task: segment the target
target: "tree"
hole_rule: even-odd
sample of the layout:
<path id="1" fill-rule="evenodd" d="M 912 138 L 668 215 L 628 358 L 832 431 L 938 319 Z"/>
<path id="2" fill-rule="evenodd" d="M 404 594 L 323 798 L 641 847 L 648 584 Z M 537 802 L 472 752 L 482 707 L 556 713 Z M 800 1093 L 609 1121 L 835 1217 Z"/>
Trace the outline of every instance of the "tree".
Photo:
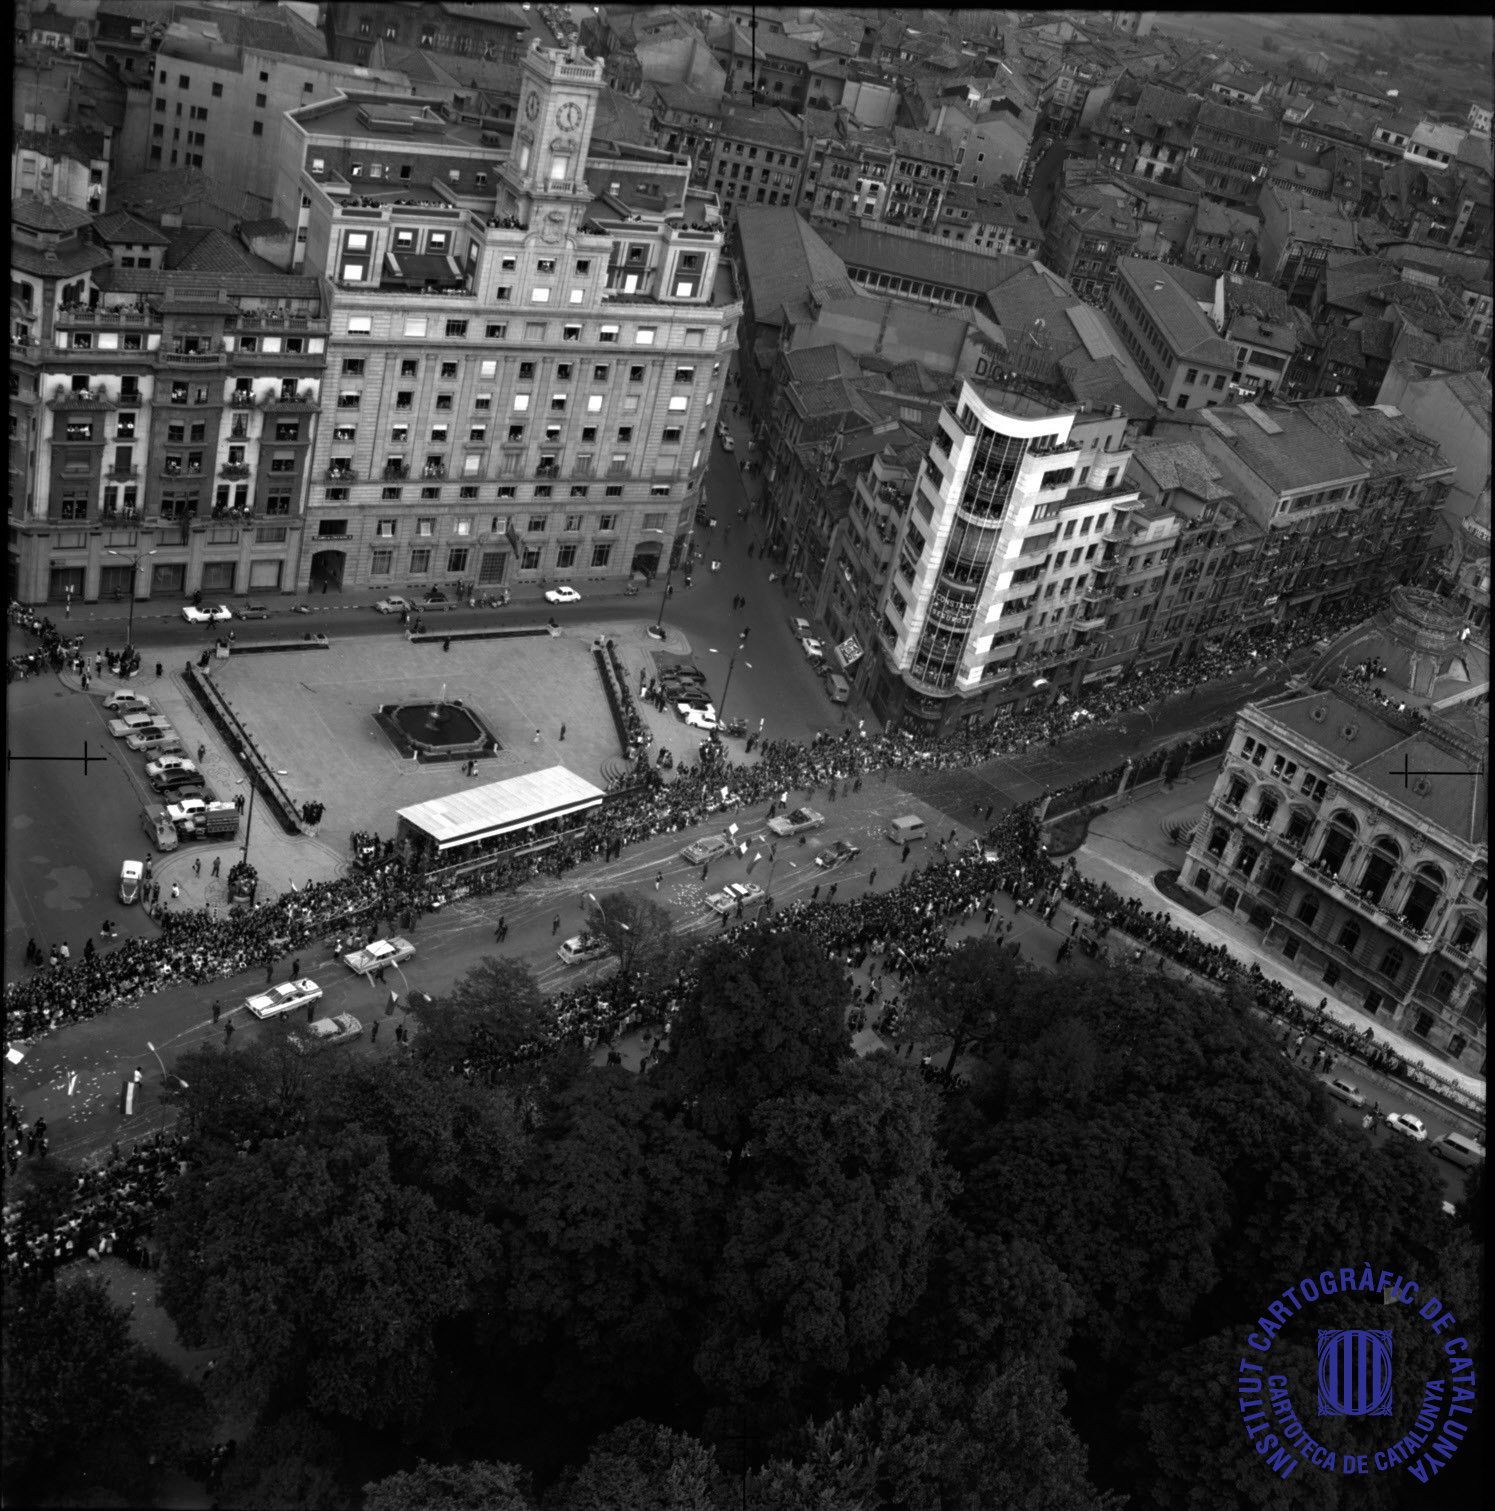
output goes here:
<path id="1" fill-rule="evenodd" d="M 731 1402 L 755 1400 L 796 1409 L 810 1383 L 867 1367 L 885 1353 L 891 1324 L 911 1307 L 924 1288 L 931 1233 L 947 1200 L 948 1179 L 933 1139 L 939 1099 L 917 1074 L 884 1055 L 845 1064 L 824 1090 L 801 1089 L 762 1104 L 755 1110 L 739 1199 L 731 1212 L 715 1282 L 717 1301 L 695 1366 L 703 1381 Z"/>
<path id="2" fill-rule="evenodd" d="M 753 1111 L 760 1103 L 795 1089 L 829 1085 L 834 1070 L 852 1055 L 844 1018 L 850 990 L 844 971 L 809 936 L 797 931 L 778 931 L 753 937 L 747 944 L 718 939 L 703 952 L 695 973 L 695 985 L 681 1007 L 671 1031 L 664 1081 L 673 1095 L 688 1106 L 694 1123 L 733 1154 L 734 1170 Z"/>
<path id="3" fill-rule="evenodd" d="M 188 1089 L 177 1092 L 185 1128 L 201 1153 L 214 1149 L 231 1153 L 242 1145 L 254 1146 L 266 1139 L 285 1137 L 303 1126 L 312 1095 L 311 1088 L 320 1068 L 292 1051 L 286 1039 L 287 1026 L 283 1019 L 259 1040 L 229 1054 L 208 1045 L 185 1054 L 176 1066 Z"/>
<path id="4" fill-rule="evenodd" d="M 1010 1003 L 1019 970 L 1017 959 L 995 939 L 979 937 L 965 940 L 916 979 L 901 1033 L 909 1040 L 951 1045 L 947 1077 L 968 1046 L 980 1047 L 996 1019 Z"/>
<path id="5" fill-rule="evenodd" d="M 487 956 L 470 969 L 442 998 L 411 1001 L 410 1011 L 421 1027 L 413 1042 L 417 1058 L 445 1068 L 467 1064 L 492 1078 L 509 1068 L 521 1051 L 546 1042 L 552 1020 L 531 970 L 519 960 Z"/>
<path id="6" fill-rule="evenodd" d="M 561 1096 L 524 1173 L 509 1234 L 510 1276 L 507 1304 L 513 1333 L 522 1344 L 544 1341 L 553 1368 L 551 1394 L 572 1406 L 583 1404 L 606 1410 L 620 1397 L 635 1398 L 645 1383 L 685 1364 L 698 1331 L 697 1318 L 708 1297 L 711 1262 L 719 1246 L 725 1173 L 720 1153 L 698 1132 L 667 1116 L 649 1082 L 619 1069 L 599 1071 Z"/>
<path id="7" fill-rule="evenodd" d="M 662 989 L 674 977 L 681 963 L 681 949 L 669 911 L 638 892 L 617 891 L 604 894 L 597 902 L 589 922 L 593 934 L 605 940 L 620 962 L 616 978 L 620 989 L 627 986 L 644 991 Z"/>
<path id="8" fill-rule="evenodd" d="M 272 1140 L 242 1158 L 193 1170 L 180 1182 L 174 1204 L 157 1223 L 166 1255 L 160 1295 L 186 1341 L 222 1349 L 220 1378 L 228 1389 L 254 1402 L 284 1389 L 316 1411 L 353 1418 L 374 1426 L 419 1430 L 439 1372 L 435 1332 L 439 1322 L 463 1315 L 496 1262 L 496 1239 L 489 1229 L 464 1214 L 440 1212 L 426 1193 L 393 1183 L 384 1142 L 359 1128 L 337 1130 L 318 1144 Z"/>
<path id="9" fill-rule="evenodd" d="M 712 1449 L 691 1436 L 636 1418 L 598 1437 L 580 1469 L 566 1474 L 546 1501 L 547 1511 L 634 1511 L 646 1507 L 651 1511 L 729 1511 L 736 1504 L 728 1491 Z"/>
<path id="10" fill-rule="evenodd" d="M 249 1437 L 226 1462 L 215 1503 L 248 1511 L 350 1511 L 355 1499 L 345 1482 L 345 1451 L 340 1436 L 315 1416 L 302 1410 L 292 1410 L 283 1416 L 258 1420 Z"/>
<path id="11" fill-rule="evenodd" d="M 535 1504 L 528 1492 L 528 1472 L 513 1464 L 494 1461 L 473 1461 L 465 1464 L 439 1465 L 421 1460 L 415 1470 L 398 1472 L 364 1486 L 363 1511 L 535 1511 Z"/>
<path id="12" fill-rule="evenodd" d="M 3 1467 L 8 1500 L 19 1502 L 41 1494 L 65 1504 L 71 1493 L 96 1495 L 102 1487 L 136 1503 L 147 1497 L 157 1465 L 186 1463 L 207 1443 L 211 1420 L 200 1390 L 169 1365 L 131 1339 L 127 1312 L 111 1300 L 99 1276 L 74 1272 L 39 1282 L 8 1282 L 3 1293 Z"/>

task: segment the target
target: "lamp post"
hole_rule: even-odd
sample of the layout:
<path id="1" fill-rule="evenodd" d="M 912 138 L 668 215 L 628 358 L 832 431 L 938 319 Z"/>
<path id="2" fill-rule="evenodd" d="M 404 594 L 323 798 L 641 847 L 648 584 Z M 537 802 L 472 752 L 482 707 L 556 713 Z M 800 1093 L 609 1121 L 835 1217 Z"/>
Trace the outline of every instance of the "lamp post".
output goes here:
<path id="1" fill-rule="evenodd" d="M 255 791 L 255 784 L 251 772 L 249 778 L 249 792 L 242 857 L 244 864 L 248 865 L 250 835 L 254 807 Z M 241 749 L 238 753 L 241 761 L 248 771 L 248 759 L 245 752 Z"/>
<path id="2" fill-rule="evenodd" d="M 174 1076 L 168 1071 L 160 1054 L 152 1042 L 147 1041 L 147 1048 L 157 1059 L 161 1067 L 163 1076 L 163 1083 L 167 1082 L 172 1079 L 176 1079 L 181 1090 L 188 1090 L 188 1084 L 178 1076 Z"/>
<path id="3" fill-rule="evenodd" d="M 133 647 L 133 610 L 136 594 L 136 575 L 141 562 L 156 554 L 158 547 L 146 552 L 132 554 L 107 547 L 107 553 L 128 561 L 132 568 L 132 576 L 130 584 L 127 627 L 127 650 Z"/>
<path id="4" fill-rule="evenodd" d="M 750 632 L 750 628 L 746 628 L 740 632 L 738 643 L 732 652 L 729 662 L 729 667 L 717 716 L 718 724 L 724 723 L 725 708 L 732 675 L 737 657 L 744 647 Z M 752 663 L 745 663 L 750 669 Z"/>

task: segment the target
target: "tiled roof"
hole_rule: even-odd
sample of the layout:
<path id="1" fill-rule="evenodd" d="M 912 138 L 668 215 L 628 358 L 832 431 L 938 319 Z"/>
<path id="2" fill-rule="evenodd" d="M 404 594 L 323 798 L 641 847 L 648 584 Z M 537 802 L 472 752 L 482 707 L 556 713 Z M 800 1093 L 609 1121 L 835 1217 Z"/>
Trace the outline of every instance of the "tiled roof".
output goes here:
<path id="1" fill-rule="evenodd" d="M 13 148 L 33 151 L 49 159 L 67 158 L 87 164 L 105 157 L 105 138 L 101 131 L 78 125 L 49 127 L 46 131 L 20 130 L 14 134 Z"/>
<path id="2" fill-rule="evenodd" d="M 1198 126 L 1217 129 L 1267 145 L 1275 144 L 1280 136 L 1277 122 L 1266 116 L 1257 114 L 1210 100 L 1205 100 L 1200 103 L 1197 119 Z"/>
<path id="3" fill-rule="evenodd" d="M 241 235 L 246 237 L 277 240 L 288 239 L 291 234 L 289 227 L 277 217 L 269 217 L 264 219 L 242 222 L 238 228 Z"/>
<path id="4" fill-rule="evenodd" d="M 1360 335 L 1362 352 L 1367 359 L 1374 361 L 1388 361 L 1393 350 L 1395 333 L 1390 321 L 1380 317 L 1366 316 L 1356 321 Z"/>
<path id="5" fill-rule="evenodd" d="M 1212 448 L 1215 457 L 1232 456 L 1248 466 L 1275 494 L 1362 476 L 1367 469 L 1342 443 L 1327 435 L 1289 406 L 1273 405 L 1226 405 L 1200 412 L 1208 429 L 1229 434 L 1225 452 Z M 1261 412 L 1277 429 L 1271 434 L 1253 420 L 1251 410 Z"/>
<path id="6" fill-rule="evenodd" d="M 1247 212 L 1224 205 L 1207 197 L 1201 197 L 1196 207 L 1194 223 L 1196 231 L 1202 235 L 1231 236 L 1244 233 L 1254 233 L 1259 227 L 1259 221 Z"/>
<path id="7" fill-rule="evenodd" d="M 756 321 L 780 325 L 787 310 L 800 310 L 804 305 L 806 291 L 814 284 L 829 284 L 845 296 L 856 297 L 859 291 L 847 276 L 844 262 L 792 207 L 743 205 L 737 209 L 736 228 L 742 253 L 743 273 Z"/>
<path id="8" fill-rule="evenodd" d="M 865 268 L 891 275 L 935 283 L 978 294 L 996 285 L 1012 274 L 1025 260 L 1005 254 L 971 250 L 953 244 L 929 242 L 886 232 L 875 227 L 864 226 L 829 236 L 827 244 L 847 267 Z"/>
<path id="9" fill-rule="evenodd" d="M 112 261 L 111 254 L 104 248 L 91 243 L 77 243 L 52 247 L 33 246 L 13 239 L 11 245 L 11 264 L 13 269 L 43 277 L 63 277 L 94 269 L 106 269 Z"/>
<path id="10" fill-rule="evenodd" d="M 860 376 L 860 367 L 855 358 L 841 346 L 833 344 L 800 349 L 786 354 L 785 360 L 792 380 L 804 383 L 820 382 L 835 378 L 854 378 Z"/>
<path id="11" fill-rule="evenodd" d="M 1290 354 L 1297 351 L 1299 343 L 1291 323 L 1263 321 L 1252 315 L 1242 313 L 1236 315 L 1227 328 L 1227 339 L 1233 343 L 1240 343 Z"/>
<path id="12" fill-rule="evenodd" d="M 948 139 L 937 134 L 894 125 L 893 136 L 895 148 L 899 155 L 950 166 L 954 164 L 954 150 Z"/>
<path id="13" fill-rule="evenodd" d="M 1162 492 L 1183 489 L 1206 502 L 1230 496 L 1230 487 L 1222 481 L 1223 475 L 1202 449 L 1190 441 L 1170 440 L 1143 436 L 1133 442 L 1134 459 L 1154 480 Z"/>
<path id="14" fill-rule="evenodd" d="M 11 203 L 11 216 L 14 224 L 34 230 L 64 233 L 91 224 L 92 216 L 59 199 L 45 199 L 29 194 L 14 198 Z"/>
<path id="15" fill-rule="evenodd" d="M 119 293 L 162 294 L 173 290 L 184 296 L 199 294 L 208 299 L 216 299 L 222 290 L 230 297 L 251 296 L 320 300 L 320 282 L 314 278 L 276 272 L 226 276 L 222 273 L 180 269 L 168 270 L 119 269 L 111 267 L 100 272 L 94 280 L 100 288 Z"/>
<path id="16" fill-rule="evenodd" d="M 237 220 L 261 218 L 269 213 L 271 205 L 269 201 L 225 183 L 198 169 L 170 169 L 151 172 L 112 182 L 108 197 L 111 208 L 124 208 L 145 216 L 174 211 L 188 204 L 205 202 Z"/>
<path id="17" fill-rule="evenodd" d="M 1234 351 L 1217 333 L 1195 299 L 1172 275 L 1172 270 L 1162 264 L 1138 258 L 1119 258 L 1116 265 L 1118 273 L 1131 288 L 1181 360 L 1185 358 L 1229 369 L 1234 366 Z"/>
<path id="18" fill-rule="evenodd" d="M 171 239 L 157 227 L 121 209 L 98 216 L 93 223 L 93 228 L 97 236 L 107 243 L 117 243 L 155 245 L 168 245 Z"/>
<path id="19" fill-rule="evenodd" d="M 1358 309 L 1365 309 L 1364 296 L 1368 291 L 1401 281 L 1397 270 L 1378 257 L 1357 257 L 1337 263 L 1331 263 L 1325 273 L 1326 295 L 1331 304 Z"/>
<path id="20" fill-rule="evenodd" d="M 1227 309 L 1243 311 L 1272 320 L 1290 321 L 1292 308 L 1285 291 L 1275 285 L 1260 280 L 1228 274 L 1226 284 Z"/>
<path id="21" fill-rule="evenodd" d="M 1150 395 L 1137 385 L 1143 380 L 1128 376 L 1128 366 L 1121 356 L 1110 355 L 1097 359 L 1078 347 L 1060 359 L 1058 366 L 1076 399 L 1097 406 L 1117 406 L 1128 418 L 1142 420 L 1153 415 L 1157 408 Z"/>

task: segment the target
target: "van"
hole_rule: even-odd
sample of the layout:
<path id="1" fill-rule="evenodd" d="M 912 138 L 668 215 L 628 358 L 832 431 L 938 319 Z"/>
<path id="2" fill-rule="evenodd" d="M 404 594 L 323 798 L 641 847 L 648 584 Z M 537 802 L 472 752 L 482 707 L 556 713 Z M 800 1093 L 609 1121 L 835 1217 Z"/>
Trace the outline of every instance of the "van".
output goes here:
<path id="1" fill-rule="evenodd" d="M 892 820 L 886 832 L 888 839 L 897 844 L 908 843 L 917 840 L 923 840 L 928 836 L 925 821 L 916 815 L 905 815 Z"/>
<path id="2" fill-rule="evenodd" d="M 848 703 L 851 691 L 848 681 L 838 673 L 830 672 L 825 677 L 827 692 L 832 702 L 839 705 Z"/>
<path id="3" fill-rule="evenodd" d="M 1435 1141 L 1430 1147 L 1430 1152 L 1462 1168 L 1473 1168 L 1483 1165 L 1485 1158 L 1485 1149 L 1468 1136 L 1456 1132 L 1452 1132 Z"/>
<path id="4" fill-rule="evenodd" d="M 146 809 L 142 813 L 142 826 L 146 834 L 153 842 L 158 849 L 164 852 L 176 849 L 179 843 L 179 837 L 174 825 L 163 811 Z"/>

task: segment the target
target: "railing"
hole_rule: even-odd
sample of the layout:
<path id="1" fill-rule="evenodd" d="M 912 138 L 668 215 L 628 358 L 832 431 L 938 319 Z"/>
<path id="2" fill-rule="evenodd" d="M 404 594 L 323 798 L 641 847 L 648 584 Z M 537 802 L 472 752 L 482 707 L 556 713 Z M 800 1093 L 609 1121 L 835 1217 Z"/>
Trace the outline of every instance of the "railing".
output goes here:
<path id="1" fill-rule="evenodd" d="M 203 469 L 201 465 L 192 464 L 177 466 L 161 462 L 158 467 L 159 474 L 166 477 L 199 477 L 203 475 Z"/>
<path id="2" fill-rule="evenodd" d="M 287 395 L 271 393 L 258 401 L 257 407 L 266 410 L 289 407 L 296 408 L 316 408 L 317 400 L 309 395 Z"/>
<path id="3" fill-rule="evenodd" d="M 330 466 L 325 470 L 325 478 L 329 481 L 355 482 L 360 480 L 357 473 L 352 467 Z"/>
<path id="4" fill-rule="evenodd" d="M 954 670 L 944 671 L 930 670 L 926 664 L 923 668 L 917 663 L 904 675 L 928 691 L 939 693 L 945 692 L 953 688 L 956 674 Z"/>
<path id="5" fill-rule="evenodd" d="M 227 354 L 222 352 L 177 350 L 159 347 L 151 354 L 155 357 L 158 366 L 186 365 L 208 367 L 225 367 L 227 363 Z"/>
<path id="6" fill-rule="evenodd" d="M 50 409 L 57 410 L 79 407 L 89 407 L 103 409 L 117 408 L 116 401 L 103 391 L 81 390 L 70 390 L 58 384 L 47 402 Z"/>
<path id="7" fill-rule="evenodd" d="M 110 466 L 105 469 L 105 477 L 110 480 L 119 481 L 129 481 L 138 479 L 140 474 L 139 467 L 133 466 Z"/>
<path id="8" fill-rule="evenodd" d="M 160 323 L 160 312 L 148 307 L 143 309 L 100 306 L 96 308 L 68 305 L 57 310 L 56 323 L 60 326 L 87 326 L 96 328 L 123 325 L 151 326 Z"/>
<path id="9" fill-rule="evenodd" d="M 219 470 L 219 477 L 234 479 L 249 477 L 251 469 L 247 463 L 237 462 L 223 463 Z"/>
<path id="10" fill-rule="evenodd" d="M 249 390 L 240 390 L 236 389 L 229 396 L 227 401 L 229 406 L 233 408 L 253 408 L 256 402 L 253 392 Z"/>
<path id="11" fill-rule="evenodd" d="M 409 479 L 411 470 L 408 465 L 386 464 L 380 474 L 383 481 L 403 481 Z"/>
<path id="12" fill-rule="evenodd" d="M 421 476 L 423 480 L 440 480 L 447 478 L 447 469 L 444 464 L 432 463 L 422 467 Z"/>
<path id="13" fill-rule="evenodd" d="M 626 477 L 629 473 L 629 466 L 627 462 L 619 463 L 614 462 L 609 464 L 606 475 L 610 477 Z"/>

